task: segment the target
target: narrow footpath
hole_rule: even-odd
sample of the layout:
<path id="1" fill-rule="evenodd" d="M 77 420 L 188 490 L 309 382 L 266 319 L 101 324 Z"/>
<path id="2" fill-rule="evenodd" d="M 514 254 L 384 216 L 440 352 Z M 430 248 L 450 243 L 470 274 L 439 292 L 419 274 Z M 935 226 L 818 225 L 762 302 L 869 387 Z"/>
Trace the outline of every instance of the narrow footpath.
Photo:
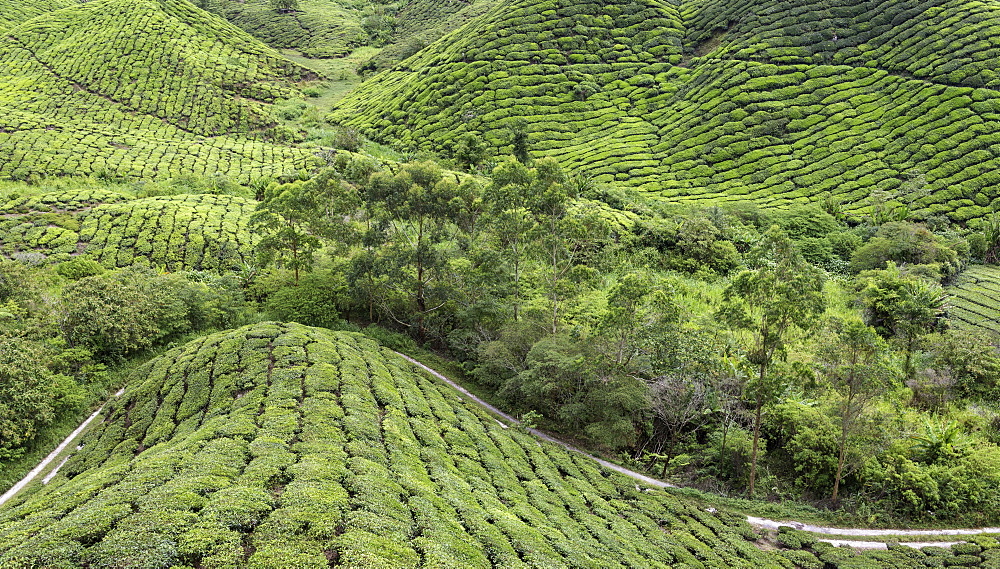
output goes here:
<path id="1" fill-rule="evenodd" d="M 72 443 L 103 410 L 107 402 L 93 413 L 43 460 L 23 478 L 0 496 L 0 507 L 10 500 L 31 482 Z M 47 484 L 69 458 L 68 455 L 58 466 L 43 479 L 43 483 Z M 120 397 L 125 392 L 124 388 L 115 393 L 114 398 Z"/>

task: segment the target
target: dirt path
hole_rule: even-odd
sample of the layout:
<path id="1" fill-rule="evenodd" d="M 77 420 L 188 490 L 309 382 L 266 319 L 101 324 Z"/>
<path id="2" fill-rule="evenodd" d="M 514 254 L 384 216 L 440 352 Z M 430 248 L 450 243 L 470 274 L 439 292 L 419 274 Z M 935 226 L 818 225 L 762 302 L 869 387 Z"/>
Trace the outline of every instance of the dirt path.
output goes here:
<path id="1" fill-rule="evenodd" d="M 748 515 L 747 520 L 752 526 L 767 529 L 776 530 L 781 526 L 787 526 L 813 533 L 836 536 L 872 537 L 893 536 L 949 536 L 972 535 L 987 533 L 1000 533 L 1000 528 L 989 528 L 938 530 L 868 529 L 840 528 L 817 526 L 794 521 L 777 521 Z M 678 488 L 678 486 L 653 478 L 599 458 L 569 444 L 534 429 L 528 431 L 541 439 L 554 443 L 568 450 L 585 456 L 610 469 L 630 477 L 646 485 L 658 488 Z M 399 356 L 444 382 L 467 397 L 478 405 L 514 425 L 519 425 L 520 421 L 479 398 L 452 380 L 409 356 L 396 352 Z M 820 540 L 837 545 L 846 545 L 859 549 L 886 549 L 886 542 L 819 538 Z M 932 545 L 946 547 L 962 541 L 954 542 L 905 542 L 900 545 L 919 548 Z"/>
<path id="2" fill-rule="evenodd" d="M 71 444 L 102 411 L 107 403 L 105 403 L 92 414 L 44 459 L 21 480 L 5 492 L 0 498 L 0 507 L 11 499 L 32 481 Z M 62 465 L 67 461 L 63 460 L 58 466 L 43 479 L 43 483 L 48 483 Z M 120 389 L 113 397 L 118 398 L 124 393 L 124 389 Z"/>

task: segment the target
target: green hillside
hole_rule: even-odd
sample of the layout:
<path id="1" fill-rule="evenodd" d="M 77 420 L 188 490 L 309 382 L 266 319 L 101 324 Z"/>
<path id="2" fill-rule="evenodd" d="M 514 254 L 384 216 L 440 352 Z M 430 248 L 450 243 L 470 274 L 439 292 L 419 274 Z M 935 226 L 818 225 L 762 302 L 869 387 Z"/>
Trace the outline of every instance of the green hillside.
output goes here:
<path id="1" fill-rule="evenodd" d="M 250 567 L 527 567 L 548 566 L 659 567 L 700 556 L 722 565 L 777 566 L 743 537 L 753 537 L 747 525 L 731 515 L 711 515 L 664 494 L 639 492 L 631 481 L 599 470 L 589 460 L 500 427 L 495 420 L 413 371 L 409 364 L 359 336 L 289 325 L 263 324 L 203 338 L 158 358 L 136 373 L 133 384 L 53 482 L 0 514 L 0 565 L 19 566 Z"/>
<path id="2" fill-rule="evenodd" d="M 223 174 L 242 181 L 305 166 L 311 159 L 306 153 L 275 143 L 287 135 L 278 129 L 268 103 L 295 94 L 293 81 L 308 77 L 309 73 L 234 27 L 182 0 L 100 0 L 48 13 L 11 29 L 0 41 L 0 129 L 0 176 L 26 179 L 32 175 L 105 173 L 126 177 L 166 178 L 184 174 Z"/>
<path id="3" fill-rule="evenodd" d="M 1000 43 L 997 39 L 997 5 L 991 2 L 967 2 L 956 0 L 915 1 L 901 0 L 888 3 L 858 2 L 854 0 L 836 0 L 819 5 L 801 0 L 756 2 L 733 0 L 718 2 L 695 0 L 685 4 L 685 20 L 688 26 L 684 44 L 691 51 L 719 46 L 710 53 L 711 57 L 765 61 L 776 63 L 841 64 L 884 69 L 889 72 L 945 84 L 997 88 L 1000 84 L 995 68 Z"/>
<path id="4" fill-rule="evenodd" d="M 993 266 L 975 266 L 964 271 L 953 285 L 948 288 L 949 297 L 949 315 L 954 325 L 976 331 L 987 331 L 995 334 L 1000 332 L 1000 268 Z"/>
<path id="5" fill-rule="evenodd" d="M 355 48 L 366 43 L 366 34 L 361 25 L 361 11 L 355 2 L 345 2 L 341 0 L 300 0 L 297 11 L 286 13 L 275 10 L 270 0 L 251 0 L 243 2 L 234 2 L 227 0 L 209 0 L 204 3 L 204 8 L 225 18 L 234 24 L 272 47 L 296 49 L 309 57 L 318 58 L 341 57 L 349 53 Z"/>
<path id="6" fill-rule="evenodd" d="M 499 0 L 478 0 L 470 2 L 463 0 L 411 0 L 401 6 L 396 17 L 398 25 L 394 42 L 380 50 L 377 56 L 365 64 L 364 69 L 372 71 L 385 69 L 413 54 L 450 32 L 483 15 L 499 4 Z"/>
<path id="7" fill-rule="evenodd" d="M 43 14 L 80 3 L 76 0 L 5 0 L 0 6 L 0 31 L 10 28 L 20 23 Z"/>
<path id="8" fill-rule="evenodd" d="M 659 491 L 643 491 L 627 478 L 599 468 L 590 459 L 501 426 L 494 418 L 414 370 L 406 361 L 358 334 L 332 332 L 293 324 L 263 323 L 205 337 L 169 352 L 137 370 L 125 395 L 116 402 L 53 481 L 21 496 L 0 512 L 0 564 L 4 567 L 504 567 L 784 567 L 819 566 L 852 567 L 862 558 L 818 543 L 805 535 L 783 534 L 778 543 L 790 549 L 767 552 L 753 545 L 758 536 L 740 515 L 714 511 Z M 905 550 L 880 553 L 887 566 L 924 567 L 922 552 Z"/>
<path id="9" fill-rule="evenodd" d="M 555 156 L 565 167 L 669 199 L 752 199 L 766 206 L 818 200 L 827 193 L 857 209 L 870 205 L 872 196 L 906 205 L 919 219 L 943 213 L 960 222 L 985 214 L 998 196 L 997 158 L 1000 148 L 993 134 L 1000 126 L 1000 99 L 989 64 L 996 52 L 981 48 L 1000 36 L 998 8 L 993 5 L 937 2 L 913 6 L 903 1 L 888 8 L 860 3 L 822 9 L 803 3 L 782 3 L 757 11 L 747 2 L 672 4 L 655 1 L 615 3 L 552 1 L 543 4 L 510 0 L 361 86 L 334 109 L 329 118 L 364 129 L 370 137 L 450 154 L 462 133 L 476 132 L 500 152 L 511 152 L 512 129 L 526 129 L 533 156 Z M 944 38 L 959 37 L 960 47 L 944 43 Z M 954 46 L 957 57 L 944 56 Z"/>
<path id="10" fill-rule="evenodd" d="M 252 240 L 247 228 L 255 204 L 243 198 L 211 195 L 186 195 L 132 199 L 111 191 L 86 189 L 51 193 L 17 199 L 0 205 L 0 255 L 10 258 L 31 259 L 35 257 L 47 263 L 64 261 L 75 255 L 84 254 L 111 268 L 128 266 L 141 258 L 172 271 L 187 269 L 236 269 L 251 256 Z"/>

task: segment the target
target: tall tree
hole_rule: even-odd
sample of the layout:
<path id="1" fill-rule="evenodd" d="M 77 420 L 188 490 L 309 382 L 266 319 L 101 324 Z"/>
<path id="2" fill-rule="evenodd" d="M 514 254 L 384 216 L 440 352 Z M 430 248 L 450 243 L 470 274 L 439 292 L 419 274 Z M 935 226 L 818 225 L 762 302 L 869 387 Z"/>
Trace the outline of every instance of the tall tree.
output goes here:
<path id="1" fill-rule="evenodd" d="M 328 170 L 307 181 L 298 181 L 282 185 L 273 184 L 264 190 L 264 195 L 250 219 L 250 228 L 261 236 L 257 246 L 260 257 L 264 265 L 272 263 L 292 269 L 297 284 L 302 270 L 311 270 L 315 252 L 327 241 L 343 246 L 354 241 L 356 233 L 350 218 L 357 210 L 360 204 L 357 192 L 352 186 L 344 183 L 336 172 Z"/>
<path id="2" fill-rule="evenodd" d="M 755 489 L 762 408 L 783 390 L 785 381 L 781 374 L 773 373 L 772 366 L 776 359 L 784 356 L 787 341 L 793 328 L 809 329 L 826 308 L 822 289 L 826 278 L 822 272 L 805 261 L 786 234 L 774 225 L 764 236 L 751 258 L 755 267 L 741 272 L 734 277 L 724 291 L 723 301 L 716 315 L 734 331 L 744 331 L 751 336 L 745 360 L 756 372 L 748 380 L 744 391 L 751 400 L 754 411 L 753 422 L 753 442 L 748 493 L 752 496 Z"/>
<path id="3" fill-rule="evenodd" d="M 520 318 L 520 312 L 522 301 L 522 279 L 527 258 L 527 250 L 530 243 L 529 235 L 537 223 L 529 208 L 532 198 L 532 172 L 521 163 L 514 161 L 506 161 L 501 163 L 494 169 L 490 185 L 486 188 L 485 193 L 489 215 L 489 223 L 494 245 L 501 252 L 500 256 L 507 268 L 510 280 L 510 306 L 512 313 L 512 318 L 516 323 Z"/>
<path id="4" fill-rule="evenodd" d="M 449 233 L 457 229 L 457 223 L 462 206 L 457 184 L 445 179 L 439 166 L 432 162 L 406 164 L 396 175 L 381 171 L 373 175 L 370 182 L 369 199 L 381 202 L 390 225 L 390 234 L 387 252 L 396 275 L 394 279 L 408 301 L 410 312 L 414 314 L 418 340 L 424 342 L 427 334 L 426 323 L 428 317 L 448 301 L 449 295 L 439 290 L 446 286 L 446 243 L 450 237 Z M 401 323 L 405 323 L 402 317 L 394 316 Z"/>
<path id="5" fill-rule="evenodd" d="M 840 426 L 837 467 L 831 497 L 833 502 L 838 502 L 840 485 L 843 478 L 849 439 L 859 431 L 862 417 L 876 399 L 892 382 L 896 375 L 889 359 L 889 347 L 874 329 L 857 320 L 845 322 L 835 322 L 831 336 L 820 348 L 819 358 L 820 370 L 840 397 L 838 411 Z"/>

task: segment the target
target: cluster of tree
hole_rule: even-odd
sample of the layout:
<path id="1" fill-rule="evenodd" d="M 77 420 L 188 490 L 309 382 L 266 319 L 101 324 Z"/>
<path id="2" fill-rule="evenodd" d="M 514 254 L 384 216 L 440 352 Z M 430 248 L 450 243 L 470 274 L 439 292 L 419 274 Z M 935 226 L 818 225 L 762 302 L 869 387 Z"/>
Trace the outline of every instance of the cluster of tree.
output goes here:
<path id="1" fill-rule="evenodd" d="M 849 226 L 833 212 L 816 206 L 769 213 L 746 207 L 670 211 L 567 175 L 552 161 L 501 161 L 486 181 L 447 172 L 431 162 L 404 165 L 390 172 L 367 160 L 342 156 L 311 180 L 269 185 L 255 215 L 263 261 L 286 270 L 262 273 L 250 290 L 277 316 L 332 327 L 341 319 L 375 322 L 410 334 L 417 342 L 443 350 L 463 362 L 470 375 L 517 411 L 541 411 L 543 424 L 618 450 L 664 475 L 669 471 L 694 483 L 758 495 L 776 492 L 839 501 L 844 492 L 890 502 L 879 506 L 890 512 L 921 517 L 920 507 L 940 508 L 930 483 L 920 491 L 902 488 L 912 476 L 886 474 L 905 467 L 932 478 L 941 455 L 926 461 L 908 438 L 924 432 L 920 417 L 949 410 L 945 401 L 995 398 L 1000 362 L 995 349 L 973 350 L 967 346 L 983 339 L 944 329 L 946 302 L 940 283 L 954 276 L 969 259 L 969 241 L 953 231 L 932 232 L 923 225 L 902 221 Z M 985 428 L 976 435 L 994 449 Z"/>
<path id="2" fill-rule="evenodd" d="M 64 413 L 74 413 L 106 395 L 111 388 L 108 367 L 189 333 L 228 328 L 242 323 L 246 316 L 242 292 L 237 277 L 198 272 L 169 274 L 138 265 L 110 272 L 94 260 L 77 257 L 54 268 L 32 267 L 17 261 L 0 260 L 0 465 L 23 454 L 40 430 Z"/>

